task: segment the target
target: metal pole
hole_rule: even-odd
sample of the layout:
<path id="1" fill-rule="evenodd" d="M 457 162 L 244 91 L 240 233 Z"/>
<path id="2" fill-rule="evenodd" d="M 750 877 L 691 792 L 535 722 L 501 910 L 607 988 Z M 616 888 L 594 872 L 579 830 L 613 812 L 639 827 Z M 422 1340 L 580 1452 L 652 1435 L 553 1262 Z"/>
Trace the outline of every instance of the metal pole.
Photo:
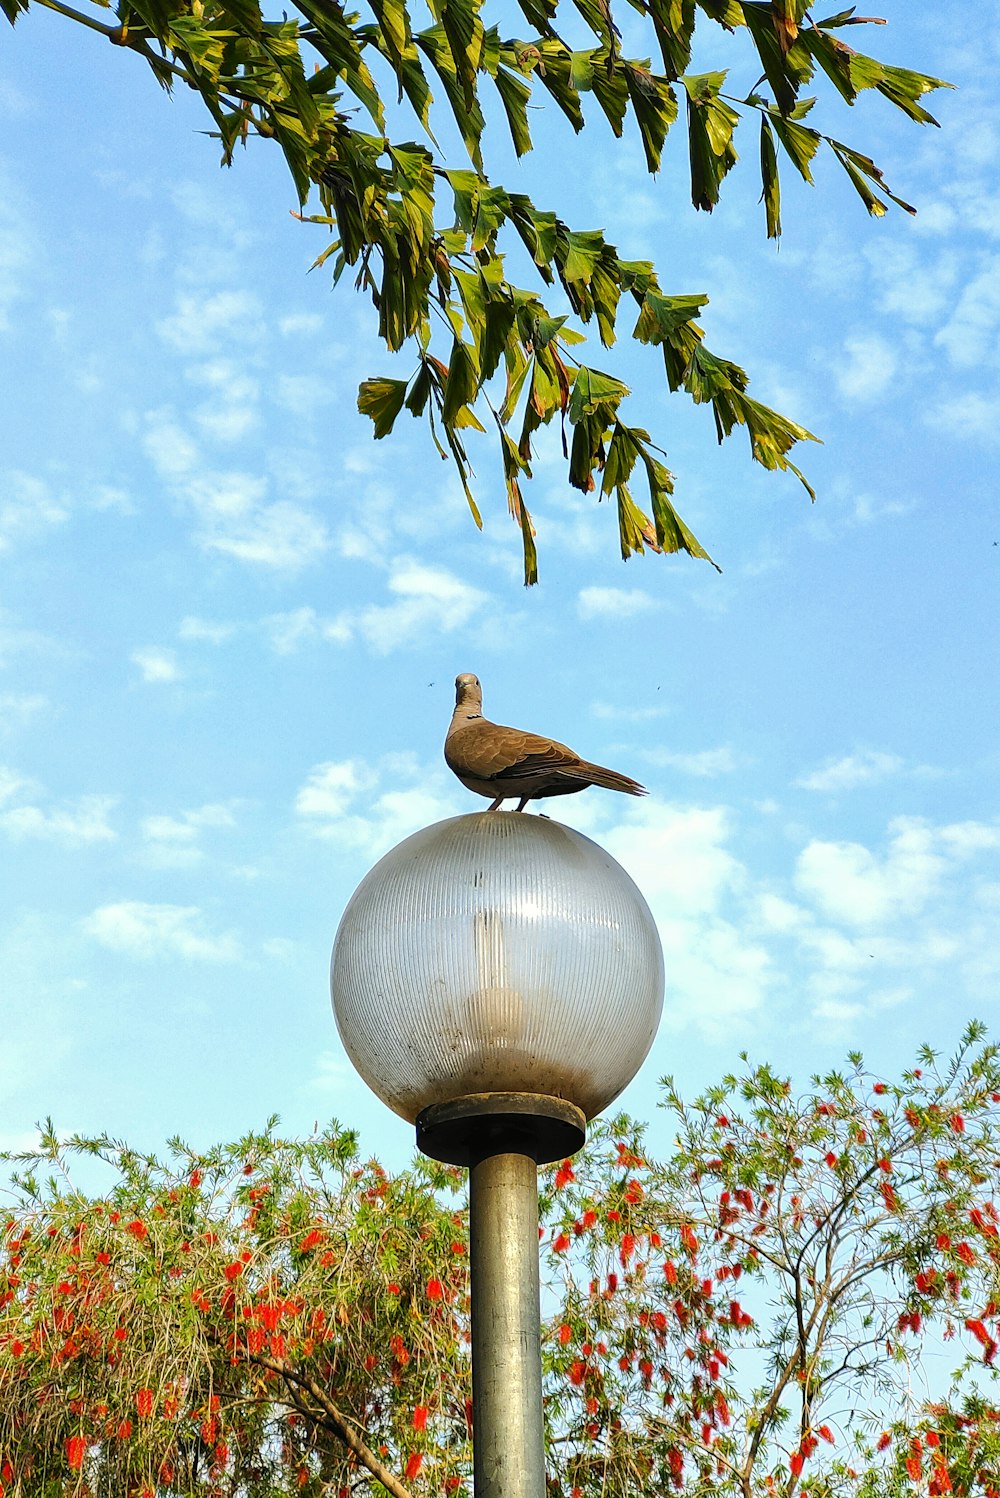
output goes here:
<path id="1" fill-rule="evenodd" d="M 474 1157 L 470 1165 L 470 1249 L 475 1498 L 545 1498 L 544 1448 L 541 1377 L 537 1167 L 534 1156 L 516 1151 Z"/>

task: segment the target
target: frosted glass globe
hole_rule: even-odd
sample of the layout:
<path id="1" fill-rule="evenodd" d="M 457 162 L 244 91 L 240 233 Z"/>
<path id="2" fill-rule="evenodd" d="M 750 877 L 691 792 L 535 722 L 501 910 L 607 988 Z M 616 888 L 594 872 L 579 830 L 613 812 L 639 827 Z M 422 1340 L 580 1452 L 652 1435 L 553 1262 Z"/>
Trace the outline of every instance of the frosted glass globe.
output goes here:
<path id="1" fill-rule="evenodd" d="M 663 959 L 654 919 L 634 882 L 604 849 L 571 828 L 538 816 L 503 811 L 459 816 L 420 830 L 385 855 L 363 879 L 344 911 L 330 961 L 332 1002 L 342 1042 L 362 1078 L 391 1109 L 412 1123 L 430 1105 L 482 1092 L 522 1092 L 566 1099 L 592 1118 L 609 1104 L 635 1075 L 651 1047 L 663 1005 Z"/>

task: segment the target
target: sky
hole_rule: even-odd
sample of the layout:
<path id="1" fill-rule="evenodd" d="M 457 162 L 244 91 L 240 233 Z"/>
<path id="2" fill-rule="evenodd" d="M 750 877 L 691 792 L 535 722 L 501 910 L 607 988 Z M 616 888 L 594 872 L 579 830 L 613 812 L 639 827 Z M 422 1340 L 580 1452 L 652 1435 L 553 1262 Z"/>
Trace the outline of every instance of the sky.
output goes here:
<path id="1" fill-rule="evenodd" d="M 981 7 L 974 30 L 944 25 L 932 0 L 887 0 L 858 46 L 958 85 L 930 102 L 942 129 L 915 126 L 873 98 L 852 113 L 828 100 L 823 123 L 873 156 L 918 214 L 871 221 L 833 160 L 819 163 L 812 191 L 785 178 L 781 247 L 766 243 L 752 137 L 714 215 L 696 215 L 684 198 L 684 140 L 673 139 L 658 179 L 646 177 L 636 141 L 615 142 L 597 121 L 578 141 L 550 108 L 537 121 L 540 149 L 518 169 L 499 140 L 493 175 L 581 227 L 603 227 L 624 256 L 655 258 L 665 290 L 709 293 L 708 345 L 749 368 L 753 392 L 823 438 L 800 457 L 819 498 L 752 465 L 740 436 L 718 449 L 709 414 L 667 394 L 655 351 L 620 345 L 590 357 L 633 385 L 631 417 L 666 448 L 681 513 L 724 570 L 684 557 L 619 559 L 614 510 L 567 488 L 556 449 L 543 452 L 526 499 L 536 522 L 541 585 L 521 587 L 520 545 L 491 452 L 472 450 L 484 532 L 476 531 L 457 482 L 415 421 L 378 444 L 354 403 L 361 378 L 410 369 L 378 347 L 371 308 L 311 264 L 327 241 L 291 216 L 295 193 L 276 149 L 259 141 L 224 171 L 194 99 L 162 94 L 138 60 L 40 9 L 0 34 L 0 1149 L 24 1146 L 47 1114 L 61 1131 L 104 1132 L 153 1150 L 174 1133 L 204 1148 L 279 1115 L 290 1132 L 336 1117 L 392 1165 L 410 1158 L 413 1135 L 353 1075 L 332 1022 L 327 978 L 330 946 L 349 895 L 381 854 L 423 825 L 485 808 L 448 773 L 440 753 L 459 671 L 480 675 L 488 717 L 553 736 L 647 784 L 644 801 L 593 789 L 547 809 L 607 848 L 634 877 L 658 921 L 667 972 L 663 1022 L 648 1061 L 621 1101 L 669 1145 L 656 1079 L 671 1072 L 689 1095 L 738 1065 L 741 1050 L 805 1080 L 861 1048 L 873 1069 L 893 1075 L 924 1041 L 948 1051 L 972 1016 L 999 1030 L 1000 852 L 997 636 L 1000 530 L 995 478 L 1000 437 L 1000 15 Z"/>

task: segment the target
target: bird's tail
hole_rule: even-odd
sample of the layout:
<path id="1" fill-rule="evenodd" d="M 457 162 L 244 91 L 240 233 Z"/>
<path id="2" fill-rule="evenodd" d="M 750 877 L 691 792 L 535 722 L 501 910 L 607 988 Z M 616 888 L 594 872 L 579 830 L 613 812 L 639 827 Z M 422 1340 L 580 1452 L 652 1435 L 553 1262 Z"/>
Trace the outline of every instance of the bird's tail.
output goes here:
<path id="1" fill-rule="evenodd" d="M 646 788 L 634 779 L 613 770 L 588 762 L 582 762 L 580 767 L 591 783 L 612 790 L 635 796 L 642 796 L 648 793 Z"/>

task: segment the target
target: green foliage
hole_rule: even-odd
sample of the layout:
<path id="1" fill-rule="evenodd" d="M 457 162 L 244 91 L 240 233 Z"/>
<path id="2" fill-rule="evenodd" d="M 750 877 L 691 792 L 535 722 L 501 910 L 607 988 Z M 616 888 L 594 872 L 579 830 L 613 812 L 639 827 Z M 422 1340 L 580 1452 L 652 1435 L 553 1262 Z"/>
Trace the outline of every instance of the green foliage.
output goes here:
<path id="1" fill-rule="evenodd" d="M 998 1498 L 1000 1428 L 995 1361 L 1000 1333 L 1000 1061 L 975 1025 L 951 1062 L 927 1052 L 895 1083 L 873 1077 L 858 1057 L 799 1092 L 767 1065 L 744 1069 L 690 1104 L 665 1083 L 674 1151 L 656 1160 L 641 1126 L 622 1116 L 594 1126 L 585 1152 L 542 1173 L 543 1374 L 549 1489 L 555 1498 L 631 1498 L 639 1491 L 692 1498 Z M 359 1154 L 356 1136 L 334 1124 L 308 1141 L 283 1139 L 272 1119 L 262 1132 L 203 1153 L 173 1139 L 164 1162 L 107 1138 L 59 1140 L 48 1125 L 36 1150 L 17 1157 L 0 1239 L 0 1484 L 5 1498 L 74 1494 L 324 1496 L 371 1482 L 375 1493 L 471 1493 L 468 1236 L 463 1172 L 421 1160 L 395 1177 Z M 949 1389 L 939 1371 L 945 1346 L 958 1363 Z"/>
<path id="2" fill-rule="evenodd" d="M 670 309 L 708 299 L 663 294 L 652 266 L 623 260 L 599 230 L 576 232 L 522 196 L 490 182 L 483 162 L 484 98 L 496 90 L 517 155 L 533 148 L 528 106 L 542 87 L 578 132 L 585 124 L 584 99 L 591 95 L 616 137 L 630 120 L 639 133 L 649 173 L 658 172 L 664 141 L 685 106 L 692 204 L 711 212 L 737 159 L 736 132 L 754 114 L 760 118 L 760 169 L 767 236 L 781 233 L 779 150 L 807 182 L 815 153 L 828 148 L 873 216 L 882 216 L 891 202 L 912 213 L 867 155 L 801 122 L 816 101 L 801 90 L 824 80 L 850 106 L 863 91 L 876 91 L 915 122 L 935 123 L 920 101 L 942 81 L 879 62 L 847 46 L 836 33 L 867 21 L 850 9 L 817 22 L 799 0 L 629 0 L 649 25 L 661 72 L 647 59 L 625 58 L 608 0 L 574 0 L 595 45 L 573 50 L 556 30 L 558 0 L 518 0 L 531 35 L 520 40 L 485 25 L 481 0 L 426 0 L 433 24 L 421 28 L 408 0 L 370 0 L 371 20 L 349 12 L 336 0 L 295 0 L 295 14 L 267 21 L 256 0 L 117 0 L 117 27 L 54 0 L 34 0 L 140 54 L 164 88 L 179 81 L 201 94 L 228 162 L 251 134 L 276 140 L 285 157 L 305 216 L 335 236 L 316 264 L 335 256 L 335 279 L 349 266 L 377 310 L 379 334 L 391 352 L 415 344 L 418 363 L 404 397 L 400 380 L 365 380 L 357 403 L 384 438 L 403 410 L 428 419 L 439 453 L 454 460 L 477 525 L 482 523 L 470 488 L 471 466 L 460 431 L 484 428 L 477 406 L 498 428 L 510 510 L 522 530 L 526 584 L 537 578 L 533 527 L 520 493 L 530 476 L 534 433 L 558 415 L 569 484 L 616 500 L 623 558 L 647 548 L 710 559 L 673 507 L 673 480 L 644 431 L 623 421 L 624 384 L 596 403 L 593 382 L 607 379 L 569 352 L 579 339 L 561 311 L 508 279 L 507 256 L 518 238 L 527 247 L 543 285 L 558 290 L 573 315 L 612 345 L 623 294 L 640 308 L 635 337 L 662 346 L 670 387 L 712 407 L 719 441 L 744 425 L 754 461 L 803 476 L 787 454 L 811 433 L 748 397 L 745 371 L 704 349 L 702 327 L 693 314 L 676 323 Z M 748 42 L 740 65 L 762 75 L 748 91 L 730 85 L 728 72 L 688 73 L 697 24 L 718 26 Z M 439 89 L 467 150 L 471 168 L 448 168 L 431 133 L 432 102 Z M 394 141 L 386 132 L 386 112 L 377 76 L 387 71 L 428 144 Z M 625 479 L 642 459 L 652 519 L 635 504 Z M 30 0 L 0 0 L 12 24 Z M 493 378 L 502 358 L 508 379 L 501 395 Z M 430 350 L 441 339 L 448 362 Z"/>

